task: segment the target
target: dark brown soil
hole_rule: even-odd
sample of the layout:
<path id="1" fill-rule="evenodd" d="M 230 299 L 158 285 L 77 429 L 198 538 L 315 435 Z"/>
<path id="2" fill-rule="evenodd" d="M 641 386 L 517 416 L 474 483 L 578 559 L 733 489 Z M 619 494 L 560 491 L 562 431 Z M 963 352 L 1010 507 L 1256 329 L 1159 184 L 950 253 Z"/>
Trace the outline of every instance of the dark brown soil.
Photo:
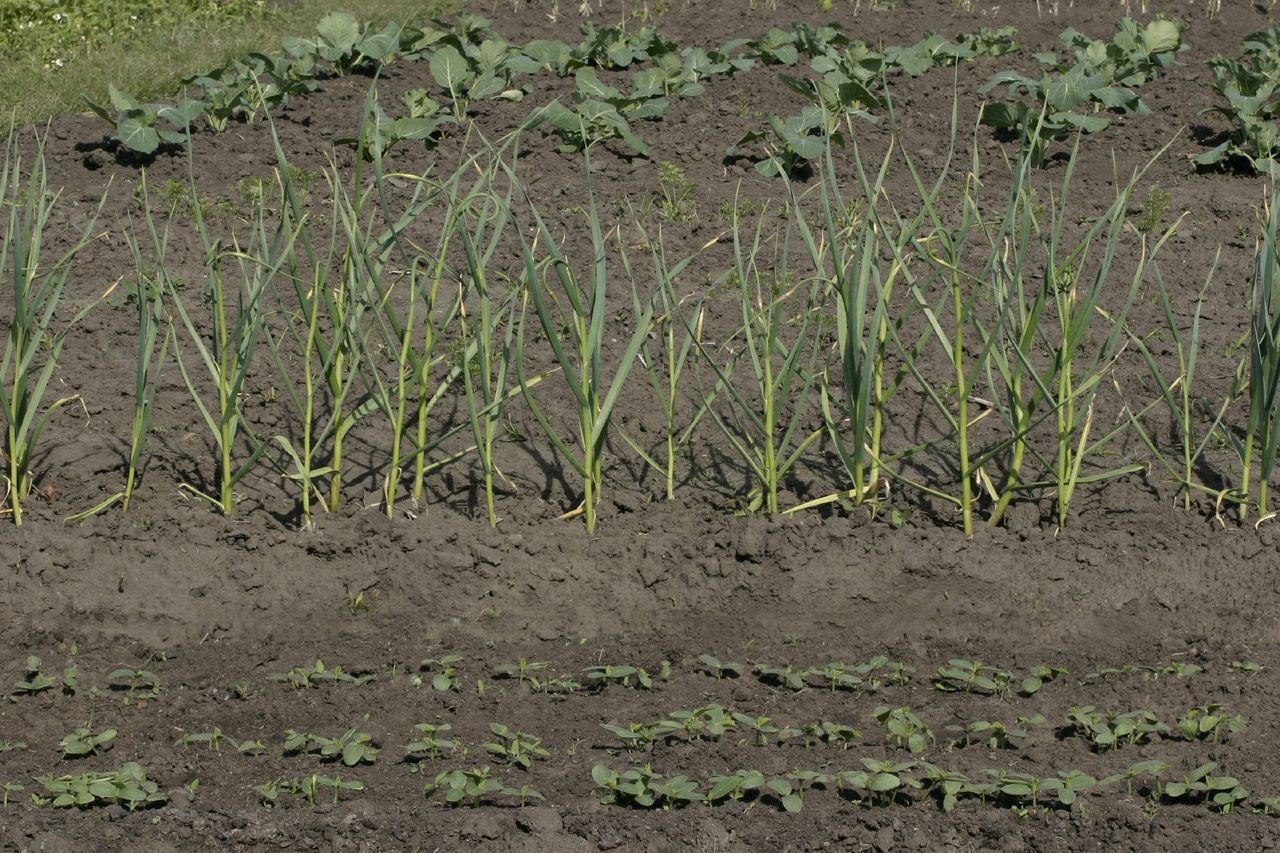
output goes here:
<path id="1" fill-rule="evenodd" d="M 0 812 L 0 838 L 8 850 L 207 849 L 807 850 L 820 849 L 1257 850 L 1275 847 L 1278 826 L 1248 806 L 1280 793 L 1280 756 L 1270 736 L 1280 721 L 1280 536 L 1272 525 L 1219 524 L 1208 501 L 1185 513 L 1156 473 L 1111 482 L 1081 496 L 1071 525 L 1057 530 L 1046 501 L 1018 504 L 1006 525 L 966 540 L 949 510 L 897 491 L 879 515 L 815 512 L 771 520 L 734 514 L 746 481 L 708 423 L 672 504 L 624 445 L 613 449 L 598 534 L 557 518 L 578 501 L 572 481 L 522 410 L 512 426 L 529 440 L 502 442 L 500 463 L 519 490 L 499 495 L 501 526 L 487 527 L 465 462 L 433 477 L 428 505 L 389 521 L 379 508 L 378 432 L 357 433 L 346 505 L 299 533 L 293 494 L 269 468 L 242 484 L 237 515 L 227 520 L 177 490 L 181 482 L 207 483 L 214 470 L 212 449 L 175 369 L 165 375 L 144 479 L 131 511 L 63 523 L 119 488 L 133 383 L 133 314 L 107 306 L 96 309 L 69 340 L 55 381 L 84 400 L 55 419 L 40 450 L 36 499 L 22 527 L 0 531 L 6 682 L 18 682 L 25 656 L 38 655 L 51 675 L 76 662 L 79 688 L 19 697 L 0 707 L 0 741 L 26 745 L 0 754 L 0 782 L 25 785 Z M 1172 140 L 1139 189 L 1158 183 L 1188 215 L 1165 251 L 1163 270 L 1187 314 L 1218 245 L 1223 255 L 1204 315 L 1203 389 L 1221 397 L 1229 387 L 1245 322 L 1261 179 L 1228 172 L 1194 173 L 1186 159 L 1214 144 L 1226 125 L 1198 111 L 1214 101 L 1204 61 L 1272 22 L 1251 4 L 1230 3 L 1211 21 L 1199 5 L 1152 3 L 1148 13 L 1192 16 L 1179 66 L 1141 90 L 1152 115 L 1117 118 L 1112 128 L 1083 142 L 1074 193 L 1083 216 L 1110 203 L 1112 168 L 1124 176 Z M 875 807 L 816 789 L 793 816 L 771 798 L 652 811 L 599 804 L 591 768 L 643 766 L 700 781 L 733 770 L 860 770 L 862 758 L 911 760 L 870 716 L 880 704 L 911 708 L 936 735 L 920 758 L 980 778 L 984 768 L 1049 777 L 1074 769 L 1102 777 L 1146 760 L 1166 760 L 1172 780 L 1211 760 L 1252 792 L 1233 814 L 1158 797 L 1149 778 L 1059 809 L 963 800 L 950 815 L 922 795 Z M 593 185 L 610 225 L 625 201 L 640 207 L 658 190 L 657 161 L 677 162 L 697 187 L 698 220 L 664 227 L 673 258 L 723 232 L 717 210 L 736 196 L 782 199 L 781 182 L 759 177 L 746 159 L 723 163 L 724 150 L 768 114 L 795 112 L 795 98 L 767 67 L 711 84 L 639 131 L 653 151 L 649 161 L 603 145 L 593 152 Z M 900 0 L 893 9 L 817 15 L 810 0 L 748 11 L 746 0 L 706 0 L 660 15 L 655 22 L 674 41 L 711 47 L 799 21 L 835 22 L 865 41 L 910 44 L 930 29 L 946 35 L 1012 23 L 1022 53 L 963 65 L 956 74 L 962 139 L 976 117 L 977 88 L 999 69 L 1027 65 L 1067 27 L 1109 37 L 1120 5 L 1082 4 L 1053 16 L 1025 2 L 970 15 L 941 0 Z M 138 223 L 134 192 L 144 165 L 154 194 L 188 174 L 185 154 L 165 151 L 145 165 L 114 151 L 97 119 L 67 117 L 52 123 L 45 147 L 53 185 L 63 189 L 49 250 L 69 244 L 108 185 L 102 236 L 78 258 L 70 299 L 82 302 L 133 270 L 122 232 Z M 715 703 L 789 727 L 839 721 L 863 732 L 847 750 L 827 743 L 756 746 L 742 727 L 716 741 L 671 740 L 628 754 L 601 725 L 648 721 Z M 331 79 L 274 118 L 290 162 L 318 176 L 331 156 L 349 173 L 352 153 L 331 143 L 355 129 L 370 77 Z M 1248 726 L 1218 742 L 1167 737 L 1102 753 L 1063 730 L 1070 707 L 1151 711 L 1172 726 L 1190 707 L 1223 703 Z M 262 123 L 195 137 L 195 177 L 227 229 L 238 228 L 238 181 L 273 174 L 270 129 Z M 40 777 L 111 769 L 137 760 L 171 797 L 163 807 L 60 809 L 32 804 Z M 530 131 L 520 166 L 581 263 L 582 160 L 556 153 L 556 139 Z M 930 170 L 945 152 L 952 96 L 950 71 L 893 81 L 903 145 Z M 917 668 L 913 680 L 872 691 L 790 690 L 758 680 L 749 667 L 865 662 L 880 654 Z M 953 657 L 985 661 L 1020 678 L 1042 663 L 1070 670 L 1030 698 L 940 692 L 931 675 Z M 585 681 L 584 668 L 605 664 L 671 669 L 667 681 L 548 696 L 494 672 L 521 659 L 551 664 L 540 673 Z M 509 786 L 536 788 L 544 803 L 490 796 L 479 808 L 448 808 L 422 790 L 438 771 L 488 766 Z M 348 769 L 281 752 L 286 729 L 333 737 L 355 727 L 383 748 L 374 765 Z M 322 772 L 365 783 L 336 802 L 282 795 L 274 810 L 261 806 L 255 785 Z M 511 40 L 578 37 L 572 9 L 554 23 L 534 4 L 493 9 L 497 30 Z M 1013 749 L 953 748 L 950 725 L 1045 716 Z M 537 735 L 551 754 L 523 771 L 484 751 L 494 722 Z M 544 75 L 524 104 L 476 105 L 478 126 L 495 138 L 565 84 Z M 447 724 L 464 750 L 419 763 L 401 759 L 418 723 Z M 84 722 L 119 730 L 113 749 L 93 758 L 60 759 L 59 740 Z M 375 680 L 297 689 L 270 677 L 320 660 Z M 390 168 L 408 173 L 457 162 L 456 139 L 429 154 L 413 143 L 393 149 Z M 202 260 L 189 220 L 178 215 L 169 259 L 177 275 L 199 276 Z M 254 377 L 248 417 L 262 430 L 280 423 L 266 365 Z M 836 486 L 820 453 L 787 486 L 792 503 Z M 390 66 L 378 84 L 384 104 L 428 79 L 423 64 Z M 216 727 L 229 738 L 266 744 L 259 758 L 180 742 Z M 159 677 L 159 694 L 144 699 L 111 685 L 117 667 L 145 668 Z M 439 693 L 421 661 L 459 654 L 457 690 Z M 1136 356 L 1117 366 L 1121 384 L 1145 401 L 1156 393 Z M 642 422 L 653 401 L 637 380 L 618 403 L 623 423 Z M 976 140 L 987 172 L 998 175 L 1008 145 L 980 128 Z M 697 660 L 706 653 L 747 666 L 741 677 L 716 680 Z M 1159 307 L 1148 298 L 1134 312 L 1135 328 L 1156 328 Z M 612 24 L 634 5 L 608 0 L 592 20 Z M 1225 455 L 1209 453 L 1205 481 L 1230 478 Z M 888 128 L 865 129 L 867 152 L 884 151 Z M 1112 423 L 1120 409 L 1113 395 L 1100 402 L 1099 423 Z M 729 257 L 722 243 L 700 261 L 710 271 Z M 905 174 L 893 173 L 889 195 L 912 193 Z M 1141 442 L 1128 437 L 1116 452 L 1141 460 Z M 1132 665 L 1139 669 L 1102 680 L 1087 674 Z M 710 331 L 732 331 L 732 303 Z M 1060 181 L 1064 163 L 1052 159 L 1042 178 Z M 1200 668 L 1182 676 L 1159 671 L 1174 662 Z"/>

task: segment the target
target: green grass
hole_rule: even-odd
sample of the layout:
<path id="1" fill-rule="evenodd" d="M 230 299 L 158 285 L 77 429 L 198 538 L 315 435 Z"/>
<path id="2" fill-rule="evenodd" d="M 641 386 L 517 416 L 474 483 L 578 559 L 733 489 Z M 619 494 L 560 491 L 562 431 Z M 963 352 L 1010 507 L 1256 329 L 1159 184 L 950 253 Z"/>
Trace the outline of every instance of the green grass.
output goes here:
<path id="1" fill-rule="evenodd" d="M 460 0 L 378 0 L 356 3 L 346 0 L 300 0 L 277 2 L 244 0 L 83 0 L 61 20 L 53 17 L 68 6 L 49 0 L 13 0 L 0 5 L 0 46 L 8 60 L 0 71 L 0 110 L 13 115 L 19 125 L 42 122 L 58 115 L 83 111 L 82 94 L 100 102 L 105 99 L 107 82 L 140 98 L 153 99 L 176 94 L 181 78 L 254 50 L 277 50 L 281 36 L 312 33 L 319 19 L 330 11 L 347 11 L 361 19 L 411 21 L 447 14 L 461 6 Z"/>

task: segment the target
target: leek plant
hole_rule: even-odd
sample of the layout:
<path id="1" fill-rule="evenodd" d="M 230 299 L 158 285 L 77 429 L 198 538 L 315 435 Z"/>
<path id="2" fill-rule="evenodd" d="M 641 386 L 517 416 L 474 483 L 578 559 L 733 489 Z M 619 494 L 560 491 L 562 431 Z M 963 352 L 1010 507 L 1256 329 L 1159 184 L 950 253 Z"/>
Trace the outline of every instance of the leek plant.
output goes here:
<path id="1" fill-rule="evenodd" d="M 175 346 L 175 357 L 186 387 L 210 433 L 218 457 L 216 490 L 209 494 L 186 482 L 182 489 L 208 501 L 229 517 L 235 509 L 235 486 L 250 472 L 270 444 L 257 438 L 244 422 L 243 400 L 246 381 L 262 336 L 265 319 L 264 297 L 282 271 L 293 262 L 299 227 L 283 222 L 268 235 L 266 205 L 259 205 L 254 214 L 247 246 L 242 248 L 235 239 L 229 247 L 211 236 L 196 188 L 193 165 L 189 165 L 189 191 L 192 195 L 193 218 L 204 250 L 207 285 L 205 295 L 211 311 L 213 328 L 209 341 L 189 306 L 178 283 L 166 278 L 168 301 L 180 319 L 189 340 L 214 387 L 216 398 L 206 402 L 202 385 L 193 378 L 180 346 Z M 236 449 L 243 437 L 250 450 L 243 460 L 236 459 Z"/>
<path id="2" fill-rule="evenodd" d="M 647 334 L 638 358 L 647 375 L 654 399 L 662 416 L 662 454 L 656 454 L 647 449 L 620 427 L 618 433 L 640 458 L 663 479 L 665 499 L 674 500 L 677 452 L 687 445 L 707 408 L 703 407 L 686 425 L 678 424 L 679 391 L 681 379 L 694 351 L 696 342 L 701 340 L 705 308 L 699 299 L 687 310 L 676 293 L 674 281 L 698 255 L 692 255 L 671 266 L 666 258 L 660 230 L 656 242 L 645 240 L 650 252 L 656 283 L 654 297 L 656 301 L 651 334 L 660 341 L 660 352 L 650 346 Z M 641 294 L 636 277 L 619 233 L 619 252 L 631 286 L 632 308 L 637 316 L 643 311 L 645 297 Z M 703 252 L 717 241 L 713 240 L 700 247 Z M 686 309 L 692 316 L 691 321 L 685 318 Z"/>
<path id="3" fill-rule="evenodd" d="M 505 200 L 488 193 L 472 212 L 473 230 L 460 228 L 465 256 L 465 291 L 474 300 L 474 310 L 462 310 L 460 317 L 461 349 L 460 361 L 469 424 L 481 472 L 487 521 L 496 528 L 498 521 L 495 498 L 495 476 L 502 476 L 494 457 L 494 445 L 500 430 L 505 401 L 513 394 L 509 379 L 515 346 L 516 316 L 519 288 L 509 288 L 505 294 L 495 294 L 490 282 L 491 259 L 499 244 L 512 199 L 509 192 Z M 530 387 L 539 379 L 526 378 Z"/>
<path id="4" fill-rule="evenodd" d="M 779 510 L 779 490 L 785 477 L 823 433 L 820 429 L 804 435 L 800 428 L 810 390 L 814 384 L 820 337 L 813 324 L 821 312 L 823 293 L 820 275 L 800 275 L 791 267 L 793 233 L 803 215 L 794 199 L 788 206 L 786 226 L 779 235 L 772 258 L 765 253 L 766 211 L 761 211 L 751 233 L 738 217 L 736 203 L 730 225 L 733 242 L 733 267 L 719 282 L 736 290 L 742 325 L 723 347 L 730 354 L 723 364 L 700 337 L 694 341 L 698 351 L 717 379 L 712 392 L 702 391 L 702 408 L 710 415 L 756 482 L 749 492 L 747 510 L 776 514 Z M 734 373 L 745 370 L 746 380 L 740 382 Z M 723 395 L 725 404 L 717 407 L 715 395 Z"/>
<path id="5" fill-rule="evenodd" d="M 1249 503 L 1256 503 L 1261 520 L 1271 517 L 1268 501 L 1269 482 L 1274 470 L 1280 446 L 1280 400 L 1276 397 L 1280 387 L 1280 256 L 1277 251 L 1277 227 L 1280 223 L 1280 208 L 1276 201 L 1276 186 L 1274 181 L 1264 202 L 1264 225 L 1255 250 L 1254 275 L 1251 288 L 1251 311 L 1248 346 L 1247 416 L 1243 440 L 1230 437 L 1241 460 L 1240 518 L 1247 518 Z M 1252 484 L 1252 477 L 1255 460 L 1258 468 L 1256 499 Z"/>
<path id="6" fill-rule="evenodd" d="M 282 150 L 277 145 L 277 173 L 282 228 L 296 232 L 306 251 L 319 261 L 308 270 L 302 267 L 296 252 L 290 253 L 282 276 L 292 281 L 297 300 L 296 312 L 281 307 L 286 321 L 282 331 L 274 334 L 268 324 L 263 327 L 270 355 L 300 428 L 298 436 L 278 434 L 273 437 L 292 466 L 283 476 L 299 485 L 301 528 L 307 530 L 315 527 L 315 506 L 326 512 L 332 509 L 331 494 L 322 487 L 336 470 L 322 457 L 344 424 L 345 405 L 359 375 L 354 371 L 345 372 L 336 388 L 328 383 L 340 354 L 351 351 L 362 332 L 363 310 L 350 310 L 331 313 L 329 274 L 342 245 L 337 226 L 341 220 L 340 177 L 335 167 L 325 174 L 332 196 L 327 252 L 320 256 L 313 255 L 308 217 L 302 213 L 297 189 Z M 336 314 L 340 323 L 334 327 L 327 321 Z M 258 199 L 261 210 L 267 199 Z"/>
<path id="7" fill-rule="evenodd" d="M 1212 422 L 1202 436 L 1197 437 L 1196 424 L 1204 404 L 1196 395 L 1196 380 L 1201 344 L 1200 328 L 1202 311 L 1222 253 L 1219 249 L 1198 294 L 1190 330 L 1184 332 L 1178 322 L 1168 288 L 1157 264 L 1152 263 L 1153 277 L 1164 320 L 1163 331 L 1168 333 L 1176 361 L 1173 374 L 1166 373 L 1152 353 L 1145 338 L 1130 331 L 1130 339 L 1145 361 L 1159 392 L 1155 403 L 1163 402 L 1170 416 L 1171 430 L 1177 441 L 1180 458 L 1175 459 L 1159 446 L 1141 420 L 1141 412 L 1133 413 L 1126 404 L 1125 410 L 1135 431 L 1159 465 L 1178 483 L 1185 510 L 1190 510 L 1192 493 L 1197 490 L 1220 495 L 1219 490 L 1208 488 L 1196 479 L 1195 470 L 1208 444 L 1220 427 L 1235 395 L 1227 394 L 1217 409 Z"/>
<path id="8" fill-rule="evenodd" d="M 42 141 L 38 141 L 36 154 L 29 174 L 24 181 L 17 137 L 12 128 L 7 138 L 0 173 L 0 189 L 7 212 L 0 249 L 0 273 L 11 289 L 13 304 L 0 365 L 0 412 L 6 425 L 0 450 L 8 508 L 16 526 L 22 524 L 25 501 L 33 487 L 32 456 L 45 427 L 59 410 L 79 398 L 73 394 L 59 398 L 46 405 L 45 398 L 68 334 L 93 308 L 114 290 L 116 283 L 74 312 L 62 328 L 55 328 L 55 318 L 63 300 L 65 287 L 76 256 L 90 241 L 106 198 L 106 192 L 79 239 L 62 254 L 48 263 L 42 262 L 44 232 L 57 203 L 57 194 L 49 190 Z M 5 496 L 0 494 L 0 505 L 5 504 Z"/>
<path id="9" fill-rule="evenodd" d="M 987 524 L 997 524 L 1017 491 L 1053 488 L 1058 526 L 1066 525 L 1077 486 L 1144 470 L 1142 464 L 1130 463 L 1086 474 L 1082 465 L 1128 427 L 1127 423 L 1090 442 L 1096 398 L 1128 340 L 1125 322 L 1150 265 L 1176 228 L 1176 223 L 1150 245 L 1144 233 L 1127 287 L 1119 290 L 1119 305 L 1103 308 L 1103 297 L 1118 291 L 1114 285 L 1115 258 L 1124 234 L 1127 209 L 1135 186 L 1162 151 L 1125 181 L 1116 176 L 1114 200 L 1071 245 L 1067 245 L 1071 182 L 1080 143 L 1078 137 L 1058 192 L 1052 192 L 1044 213 L 1037 218 L 1029 181 L 1030 163 L 1025 157 L 1015 164 L 1012 191 L 1001 221 L 983 228 L 991 237 L 983 278 L 989 281 L 996 319 L 990 333 L 997 339 L 990 351 L 991 386 L 1003 390 L 997 410 L 1006 418 L 1010 445 L 1007 473 L 1001 485 L 991 487 L 995 505 Z M 1037 455 L 1030 434 L 1043 419 L 1053 423 L 1055 437 L 1052 457 L 1040 460 L 1048 475 L 1032 481 L 1023 469 L 1028 452 Z M 1033 265 L 1040 259 L 1044 271 L 1037 276 Z"/>
<path id="10" fill-rule="evenodd" d="M 142 460 L 164 363 L 173 342 L 173 326 L 166 326 L 161 340 L 160 333 L 164 316 L 164 294 L 168 290 L 166 262 L 171 219 L 167 221 L 163 230 L 157 228 L 152 212 L 145 171 L 140 183 L 144 219 L 153 254 L 151 262 L 146 260 L 132 228 L 123 229 L 123 235 L 134 263 L 135 276 L 128 290 L 136 313 L 137 329 L 133 401 L 134 405 L 123 489 L 93 507 L 69 517 L 67 521 L 78 521 L 103 512 L 117 504 L 127 512 L 141 471 Z"/>
<path id="11" fill-rule="evenodd" d="M 890 323 L 901 326 L 913 306 L 907 305 L 895 315 L 889 304 L 902 269 L 899 260 L 892 261 L 887 272 L 880 271 L 881 254 L 889 232 L 877 209 L 895 145 L 891 143 L 874 178 L 869 177 L 855 142 L 852 153 L 862 195 L 866 208 L 856 209 L 839 185 L 829 144 L 820 168 L 821 230 L 816 234 L 801 215 L 796 223 L 815 269 L 828 280 L 827 298 L 833 303 L 840 383 L 832 383 L 823 370 L 820 394 L 823 422 L 832 445 L 848 479 L 849 487 L 790 508 L 789 513 L 848 499 L 858 505 L 879 491 L 885 475 L 881 471 L 886 406 L 898 386 L 893 376 L 885 377 Z M 912 230 L 904 225 L 897 234 L 899 254 Z"/>
<path id="12" fill-rule="evenodd" d="M 582 504 L 568 515 L 582 514 L 588 532 L 595 532 L 596 506 L 603 488 L 603 460 L 614 406 L 650 327 L 654 309 L 653 299 L 641 304 L 638 315 L 631 318 L 630 333 L 618 363 L 608 375 L 603 360 L 606 319 L 611 315 L 606 299 L 609 282 L 608 245 L 601 228 L 599 213 L 590 182 L 590 152 L 584 153 L 584 170 L 587 177 L 588 203 L 587 213 L 593 260 L 585 280 L 576 274 L 556 243 L 552 233 L 513 170 L 505 167 L 528 206 L 536 237 L 532 241 L 519 229 L 524 259 L 524 287 L 576 409 L 576 452 L 533 396 L 524 348 L 527 314 L 523 314 L 516 336 L 515 355 L 518 382 L 528 406 L 554 447 L 582 478 Z M 538 242 L 545 246 L 546 262 L 536 260 L 535 249 Z"/>

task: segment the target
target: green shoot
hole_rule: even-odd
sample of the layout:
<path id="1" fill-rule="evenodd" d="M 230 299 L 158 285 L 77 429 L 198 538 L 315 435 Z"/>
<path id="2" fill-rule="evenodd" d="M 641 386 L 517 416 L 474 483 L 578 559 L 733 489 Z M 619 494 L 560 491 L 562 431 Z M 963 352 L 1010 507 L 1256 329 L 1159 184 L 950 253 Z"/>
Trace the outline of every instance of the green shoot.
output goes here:
<path id="1" fill-rule="evenodd" d="M 651 325 L 653 302 L 644 303 L 631 324 L 631 333 L 611 377 L 605 371 L 603 360 L 606 318 L 611 314 L 605 300 L 609 282 L 606 245 L 590 180 L 590 151 L 584 155 L 584 169 L 587 176 L 588 211 L 593 259 L 590 275 L 581 281 L 559 249 L 550 230 L 512 169 L 507 170 L 528 204 L 537 235 L 532 244 L 520 230 L 525 262 L 525 288 L 576 408 L 576 452 L 532 396 L 530 379 L 525 375 L 525 323 L 523 317 L 516 338 L 516 360 L 520 386 L 530 408 L 549 439 L 582 479 L 582 503 L 565 517 L 582 514 L 589 534 L 595 531 L 597 506 L 603 487 L 603 456 L 615 403 Z M 542 264 L 535 259 L 535 245 L 543 242 L 548 259 Z"/>
<path id="2" fill-rule="evenodd" d="M 25 182 L 15 133 L 11 129 L 6 142 L 0 176 L 0 192 L 8 212 L 0 245 L 0 271 L 12 293 L 12 310 L 0 365 L 0 413 L 6 425 L 0 452 L 5 488 L 0 505 L 7 501 L 15 526 L 21 525 L 25 502 L 33 487 L 32 456 L 45 427 L 59 410 L 79 398 L 77 394 L 66 395 L 45 406 L 45 398 L 69 331 L 116 288 L 114 283 L 101 295 L 79 308 L 60 331 L 53 327 L 75 256 L 88 244 L 106 198 L 106 192 L 80 238 L 63 255 L 49 262 L 42 260 L 43 237 L 59 196 L 49 188 L 42 141 L 38 142 L 34 163 Z"/>

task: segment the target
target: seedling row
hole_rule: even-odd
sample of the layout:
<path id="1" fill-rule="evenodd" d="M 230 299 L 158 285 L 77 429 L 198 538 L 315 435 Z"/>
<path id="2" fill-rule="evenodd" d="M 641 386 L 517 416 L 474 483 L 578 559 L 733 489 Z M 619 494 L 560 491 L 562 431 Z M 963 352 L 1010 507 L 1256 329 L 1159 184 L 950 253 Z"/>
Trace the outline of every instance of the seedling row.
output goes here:
<path id="1" fill-rule="evenodd" d="M 1052 717 L 1031 710 L 1089 695 L 1099 685 L 1136 678 L 1144 693 L 1163 679 L 1193 685 L 1205 676 L 1201 667 L 1183 662 L 1107 668 L 1076 677 L 1058 667 L 1035 667 L 1024 676 L 980 661 L 956 658 L 923 670 L 879 655 L 864 663 L 831 662 L 808 667 L 756 661 L 750 667 L 707 654 L 685 665 L 596 664 L 576 673 L 533 658 L 478 669 L 458 654 L 378 671 L 348 670 L 319 661 L 235 686 L 243 701 L 274 702 L 328 693 L 324 706 L 361 707 L 375 690 L 395 692 L 426 691 L 443 701 L 412 700 L 437 719 L 381 736 L 369 712 L 351 727 L 288 728 L 276 737 L 237 738 L 220 726 L 182 731 L 172 746 L 183 755 L 185 797 L 199 797 L 207 770 L 212 783 L 234 763 L 237 777 L 260 776 L 243 794 L 264 809 L 315 806 L 367 790 L 372 769 L 391 765 L 377 783 L 404 789 L 410 780 L 431 803 L 458 808 L 596 799 L 604 805 L 648 809 L 759 804 L 786 813 L 800 812 L 815 799 L 833 799 L 866 809 L 901 808 L 928 802 L 947 813 L 959 808 L 1000 808 L 1025 816 L 1055 809 L 1080 811 L 1111 798 L 1143 798 L 1153 806 L 1199 805 L 1224 814 L 1246 807 L 1271 815 L 1278 801 L 1258 795 L 1203 754 L 1206 748 L 1256 736 L 1246 720 L 1221 703 L 1208 703 L 1163 716 L 1151 708 L 1121 711 L 1080 704 Z M 127 728 L 99 724 L 92 715 L 113 716 L 119 707 L 163 707 L 171 694 L 163 663 L 111 670 L 100 683 L 75 659 L 56 677 L 37 657 L 29 657 L 9 696 L 14 711 L 40 702 L 39 714 L 65 716 L 64 707 L 91 705 L 96 711 L 58 741 L 59 770 L 29 779 L 3 779 L 4 809 L 119 805 L 130 811 L 164 806 L 174 794 L 147 773 L 145 746 L 128 746 L 133 761 L 110 761 Z M 663 705 L 664 692 L 678 688 L 702 693 L 754 680 L 757 699 L 780 707 L 773 716 L 743 704 L 669 708 L 654 720 L 597 722 L 610 695 L 628 692 L 627 707 Z M 463 694 L 559 707 L 554 715 L 573 722 L 549 739 L 511 720 L 484 720 L 486 702 L 461 710 Z M 1075 767 L 1014 769 L 1027 746 L 1039 739 L 1077 745 Z M 925 718 L 946 715 L 957 702 L 964 713 L 1000 710 L 1008 719 L 977 719 L 936 732 Z M 1262 666 L 1237 660 L 1219 672 L 1247 697 Z M 561 779 L 560 762 L 583 753 L 589 768 L 581 779 Z M 45 749 L 40 744 L 5 740 L 0 751 L 14 757 Z M 818 706 L 841 722 L 797 717 Z M 715 774 L 681 772 L 682 766 L 733 768 Z M 553 677 L 565 687 L 542 691 L 538 681 Z M 899 701 L 904 698 L 922 702 L 920 715 Z M 295 709 L 315 713 L 309 700 Z"/>

